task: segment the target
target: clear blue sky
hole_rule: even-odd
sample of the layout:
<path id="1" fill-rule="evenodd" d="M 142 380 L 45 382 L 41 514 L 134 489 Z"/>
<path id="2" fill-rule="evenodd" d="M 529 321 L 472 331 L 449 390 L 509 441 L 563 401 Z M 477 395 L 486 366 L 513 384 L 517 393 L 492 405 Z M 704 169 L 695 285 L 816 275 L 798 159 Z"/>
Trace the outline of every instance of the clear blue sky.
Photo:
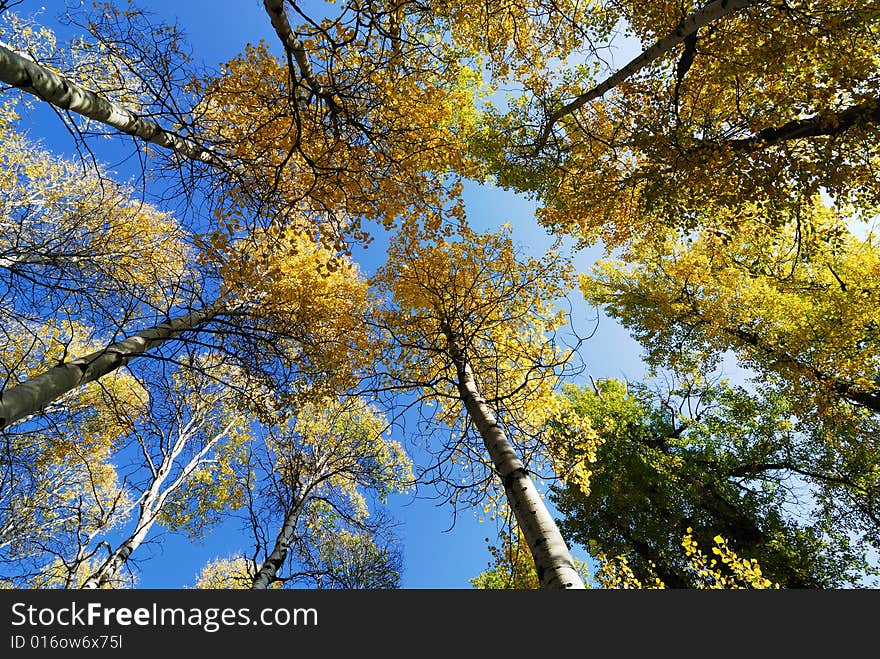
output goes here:
<path id="1" fill-rule="evenodd" d="M 466 511 L 459 514 L 452 529 L 453 516 L 449 506 L 439 506 L 433 500 L 399 496 L 392 499 L 392 512 L 401 524 L 398 531 L 405 548 L 402 586 L 409 588 L 467 588 L 469 579 L 485 569 L 489 556 L 484 538 L 495 536 L 495 524 L 479 523 L 476 515 Z M 243 51 L 245 44 L 265 39 L 280 55 L 281 51 L 264 10 L 262 0 L 144 0 L 137 5 L 154 12 L 157 18 L 167 22 L 177 22 L 185 31 L 197 62 L 213 68 Z M 248 550 L 248 538 L 242 538 L 235 532 L 238 522 L 217 529 L 198 543 L 171 533 L 156 538 L 138 551 L 141 587 L 177 587 L 192 583 L 199 569 L 210 559 Z M 534 221 L 534 203 L 503 190 L 471 184 L 465 188 L 469 220 L 476 229 L 493 229 L 507 221 L 513 228 L 514 239 L 535 254 L 549 246 L 551 239 Z M 615 322 L 602 316 L 595 336 L 586 343 L 583 350 L 589 373 L 596 377 L 641 377 L 645 370 L 639 358 L 641 349 Z M 49 113 L 40 112 L 32 115 L 23 125 L 34 137 L 43 136 L 48 147 L 64 144 L 61 148 L 70 154 L 70 140 L 64 136 L 59 122 Z M 41 3 L 25 2 L 14 9 L 23 16 L 45 6 L 39 22 L 53 26 L 55 14 L 65 6 L 63 0 L 47 0 Z M 596 312 L 574 293 L 574 320 L 581 331 L 592 329 Z M 364 270 L 371 271 L 383 254 L 381 236 L 366 253 L 359 254 Z M 576 264 L 581 271 L 587 269 L 600 252 L 593 250 L 576 255 Z M 109 142 L 98 153 L 111 148 L 113 143 Z"/>

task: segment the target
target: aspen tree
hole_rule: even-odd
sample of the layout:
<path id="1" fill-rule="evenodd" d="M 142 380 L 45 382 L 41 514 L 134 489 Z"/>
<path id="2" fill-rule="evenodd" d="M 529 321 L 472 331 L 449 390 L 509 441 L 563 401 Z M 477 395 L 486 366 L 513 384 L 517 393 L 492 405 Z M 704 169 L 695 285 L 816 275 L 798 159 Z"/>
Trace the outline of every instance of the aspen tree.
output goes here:
<path id="1" fill-rule="evenodd" d="M 543 259 L 518 258 L 512 241 L 506 233 L 479 235 L 461 227 L 457 241 L 440 238 L 437 242 L 423 241 L 424 235 L 403 233 L 390 246 L 388 264 L 377 275 L 375 281 L 389 297 L 389 306 L 379 322 L 394 353 L 387 367 L 390 379 L 399 386 L 408 386 L 440 407 L 440 418 L 453 427 L 472 429 L 478 435 L 531 552 L 543 588 L 584 588 L 567 546 L 507 433 L 515 432 L 517 420 L 525 428 L 540 426 L 542 418 L 552 409 L 552 385 L 566 357 L 553 345 L 550 334 L 564 323 L 564 315 L 552 305 L 570 286 L 571 271 L 564 258 L 551 252 Z"/>

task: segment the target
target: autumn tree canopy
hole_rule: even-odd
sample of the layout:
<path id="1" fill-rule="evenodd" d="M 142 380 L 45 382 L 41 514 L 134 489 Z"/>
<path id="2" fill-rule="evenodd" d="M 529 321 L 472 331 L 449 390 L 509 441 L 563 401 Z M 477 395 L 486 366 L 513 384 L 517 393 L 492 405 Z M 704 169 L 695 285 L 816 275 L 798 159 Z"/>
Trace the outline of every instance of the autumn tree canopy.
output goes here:
<path id="1" fill-rule="evenodd" d="M 204 587 L 398 588 L 406 567 L 388 496 L 414 488 L 440 496 L 453 518 L 472 506 L 509 523 L 489 541 L 496 564 L 472 582 L 483 587 L 757 587 L 835 587 L 864 584 L 877 569 L 880 394 L 880 254 L 877 246 L 880 4 L 842 0 L 590 1 L 567 0 L 298 2 L 267 0 L 250 8 L 266 37 L 205 63 L 171 16 L 153 15 L 129 2 L 30 13 L 23 3 L 0 3 L 0 577 L 4 585 L 43 587 L 131 587 L 160 531 L 210 539 L 212 528 L 238 525 L 236 550 L 207 556 L 188 584 Z M 643 346 L 646 369 L 679 385 L 652 394 L 648 382 L 621 382 L 611 355 L 592 352 L 583 300 L 624 327 Z M 533 202 L 552 248 L 539 251 L 535 228 L 499 207 L 472 213 L 469 194 L 491 184 Z M 721 384 L 716 373 L 734 363 L 745 373 L 737 384 Z M 606 251 L 595 264 L 580 265 L 582 246 Z"/>

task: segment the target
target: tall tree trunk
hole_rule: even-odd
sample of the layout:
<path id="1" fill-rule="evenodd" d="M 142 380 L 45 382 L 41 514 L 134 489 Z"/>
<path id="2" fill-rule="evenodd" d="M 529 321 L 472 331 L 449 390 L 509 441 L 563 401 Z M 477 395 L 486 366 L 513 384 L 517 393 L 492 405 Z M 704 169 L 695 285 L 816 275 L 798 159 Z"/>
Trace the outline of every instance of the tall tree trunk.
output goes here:
<path id="1" fill-rule="evenodd" d="M 108 101 L 54 72 L 41 66 L 27 57 L 0 43 L 0 81 L 32 94 L 56 107 L 76 113 L 177 153 L 191 160 L 203 162 L 227 171 L 241 170 L 222 156 L 193 140 L 164 129 L 156 123 L 129 110 Z"/>
<path id="2" fill-rule="evenodd" d="M 576 569 L 570 552 L 555 522 L 549 513 L 523 464 L 481 395 L 469 364 L 463 356 L 453 337 L 449 337 L 449 351 L 457 370 L 457 387 L 468 414 L 478 430 L 504 486 L 508 501 L 531 552 L 542 589 L 585 589 L 584 584 Z"/>
<path id="3" fill-rule="evenodd" d="M 555 111 L 549 116 L 538 141 L 537 153 L 543 149 L 556 122 L 591 101 L 600 97 L 659 58 L 669 53 L 674 48 L 697 33 L 702 27 L 732 13 L 756 4 L 757 0 L 713 0 L 683 19 L 673 31 L 648 48 L 604 81 Z"/>
<path id="4" fill-rule="evenodd" d="M 51 402 L 78 387 L 108 374 L 129 362 L 132 358 L 142 355 L 164 342 L 184 332 L 195 329 L 221 314 L 224 310 L 217 304 L 185 314 L 80 358 L 59 365 L 33 378 L 0 393 L 0 430 L 23 418 L 38 412 Z"/>

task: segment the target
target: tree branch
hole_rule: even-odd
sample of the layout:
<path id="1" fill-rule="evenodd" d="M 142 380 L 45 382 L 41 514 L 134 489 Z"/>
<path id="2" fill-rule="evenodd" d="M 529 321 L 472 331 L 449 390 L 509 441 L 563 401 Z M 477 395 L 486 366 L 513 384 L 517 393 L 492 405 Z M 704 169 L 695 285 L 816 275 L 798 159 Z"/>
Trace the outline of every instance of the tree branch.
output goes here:
<path id="1" fill-rule="evenodd" d="M 670 51 L 693 35 L 701 28 L 732 13 L 755 4 L 759 0 L 712 0 L 706 6 L 683 19 L 671 33 L 658 41 L 604 81 L 553 112 L 548 118 L 537 143 L 536 154 L 541 152 L 546 145 L 553 127 L 559 120 L 580 108 L 589 102 L 598 98 Z"/>
<path id="2" fill-rule="evenodd" d="M 270 18 L 272 26 L 286 50 L 296 62 L 301 77 L 306 83 L 310 91 L 317 97 L 326 102 L 331 113 L 335 115 L 342 110 L 331 93 L 324 89 L 314 72 L 302 41 L 296 36 L 289 23 L 284 10 L 284 0 L 264 0 L 263 4 Z"/>
<path id="3" fill-rule="evenodd" d="M 170 150 L 191 160 L 205 163 L 223 170 L 241 173 L 241 168 L 231 163 L 228 159 L 193 140 L 162 128 L 158 124 L 127 109 L 112 103 L 62 76 L 38 64 L 26 56 L 16 52 L 0 41 L 0 81 L 27 92 L 56 107 L 73 112 L 117 129 L 125 133 Z"/>
<path id="4" fill-rule="evenodd" d="M 806 119 L 792 120 L 778 127 L 770 127 L 763 129 L 751 137 L 726 141 L 722 143 L 737 151 L 744 151 L 778 144 L 787 141 L 811 137 L 836 136 L 859 124 L 880 124 L 880 98 L 874 97 L 862 103 L 851 106 L 838 113 L 830 114 L 819 114 Z"/>

